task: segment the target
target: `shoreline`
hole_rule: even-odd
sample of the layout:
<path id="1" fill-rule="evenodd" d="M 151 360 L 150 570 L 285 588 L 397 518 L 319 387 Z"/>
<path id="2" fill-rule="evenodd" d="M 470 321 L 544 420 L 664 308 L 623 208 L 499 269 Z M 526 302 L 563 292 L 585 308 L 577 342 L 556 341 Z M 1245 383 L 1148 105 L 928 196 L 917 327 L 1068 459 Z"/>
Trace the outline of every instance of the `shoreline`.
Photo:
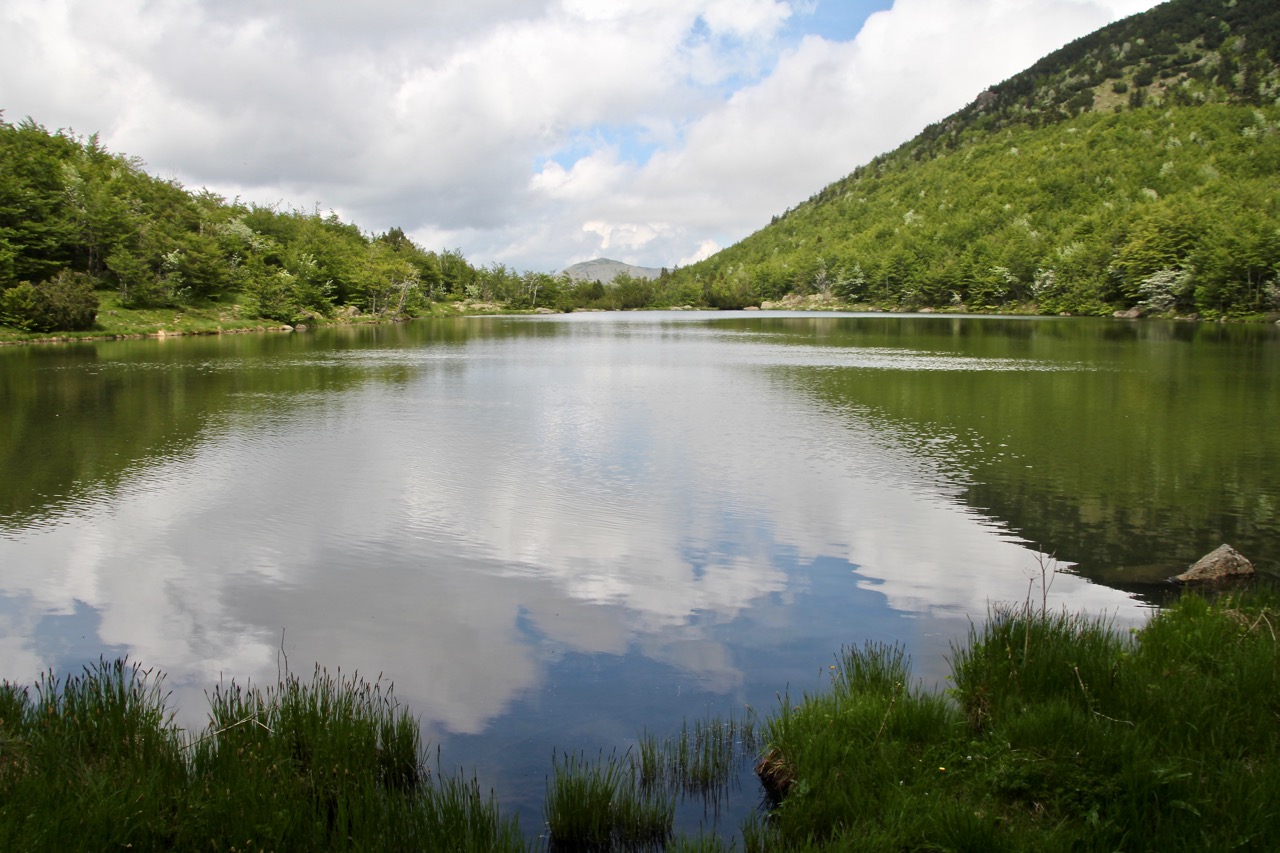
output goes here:
<path id="1" fill-rule="evenodd" d="M 25 335 L 21 332 L 0 329 L 0 347 L 36 344 L 62 344 L 84 342 L 151 339 L 272 333 L 294 333 L 329 327 L 367 325 L 387 325 L 417 320 L 487 316 L 522 316 L 579 313 L 611 313 L 601 309 L 558 310 L 546 308 L 511 309 L 490 301 L 432 303 L 443 308 L 417 316 L 380 317 L 347 314 L 321 322 L 290 324 L 257 323 L 238 325 L 229 320 L 220 320 L 215 327 L 166 328 L 166 323 L 145 326 L 145 330 L 131 331 L 98 330 Z M 1042 314 L 1027 306 L 991 311 L 960 306 L 907 308 L 842 303 L 828 297 L 812 296 L 761 302 L 760 306 L 748 306 L 741 311 L 817 312 L 898 315 L 940 315 L 944 316 L 1093 318 L 1129 321 L 1154 320 L 1201 324 L 1280 325 L 1280 317 L 1226 318 L 1208 319 L 1193 315 L 1148 315 L 1117 311 L 1107 315 Z M 631 309 L 627 311 L 701 311 L 719 313 L 721 309 L 671 306 Z"/>
<path id="2" fill-rule="evenodd" d="M 167 328 L 164 323 L 150 325 L 139 331 L 92 330 L 81 332 L 26 333 L 0 329 L 0 346 L 17 346 L 31 344 L 56 344 L 105 341 L 155 339 L 159 340 L 174 337 L 209 337 L 227 335 L 305 332 L 318 328 L 367 325 L 388 325 L 422 319 L 474 316 L 519 315 L 538 313 L 557 313 L 545 309 L 525 310 L 507 310 L 494 303 L 433 303 L 440 306 L 458 305 L 466 307 L 456 310 L 446 309 L 417 316 L 379 317 L 345 314 L 319 322 L 290 324 L 268 322 L 264 320 L 237 325 L 234 320 L 220 319 L 214 327 Z M 191 308 L 179 312 L 178 317 L 191 313 Z M 7 332 L 15 337 L 3 337 Z"/>

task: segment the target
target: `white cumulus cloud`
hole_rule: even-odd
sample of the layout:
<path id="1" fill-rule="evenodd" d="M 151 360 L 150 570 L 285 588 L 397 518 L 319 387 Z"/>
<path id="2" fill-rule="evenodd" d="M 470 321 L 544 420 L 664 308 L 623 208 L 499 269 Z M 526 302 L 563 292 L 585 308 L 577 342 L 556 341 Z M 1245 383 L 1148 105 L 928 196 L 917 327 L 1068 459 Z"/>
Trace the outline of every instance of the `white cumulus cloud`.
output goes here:
<path id="1" fill-rule="evenodd" d="M 141 157 L 155 174 L 258 203 L 333 210 L 371 232 L 400 225 L 428 248 L 461 248 L 474 262 L 550 271 L 602 253 L 651 267 L 688 263 L 742 237 L 875 155 L 889 149 L 1067 41 L 1155 4 L 1155 0 L 895 0 L 565 0 L 478 0 L 465 4 L 376 0 L 356 5 L 328 0 L 256 3 L 245 0 L 9 0 L 0 9 L 0 108 L 9 122 L 28 116 L 47 126 L 99 134 L 111 150 Z"/>

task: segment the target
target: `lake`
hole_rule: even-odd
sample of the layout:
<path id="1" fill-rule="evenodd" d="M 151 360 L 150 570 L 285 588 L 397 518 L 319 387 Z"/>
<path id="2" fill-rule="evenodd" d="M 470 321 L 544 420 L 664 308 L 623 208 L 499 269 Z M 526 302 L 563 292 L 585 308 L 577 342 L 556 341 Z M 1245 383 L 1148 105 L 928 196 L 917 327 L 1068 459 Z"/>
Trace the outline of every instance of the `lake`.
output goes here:
<path id="1" fill-rule="evenodd" d="M 394 681 L 397 696 L 419 716 L 435 762 L 476 775 L 533 838 L 554 752 L 624 753 L 642 731 L 676 734 L 685 719 L 773 712 L 783 695 L 818 689 L 841 646 L 876 641 L 903 644 L 925 686 L 945 687 L 948 650 L 993 603 L 1038 599 L 1041 568 L 1055 569 L 1047 605 L 1109 614 L 1119 625 L 1138 624 L 1172 592 L 1164 579 L 1225 541 L 1269 571 L 1280 567 L 1280 333 L 1271 327 L 1055 318 L 658 312 L 452 319 L 279 334 L 102 342 L 0 348 L 0 661 L 10 682 L 122 654 L 164 671 L 181 723 L 203 725 L 206 692 L 221 679 L 273 683 L 283 663 L 305 677 L 315 664 Z M 723 808 L 731 826 L 760 799 L 748 773 L 737 799 Z"/>

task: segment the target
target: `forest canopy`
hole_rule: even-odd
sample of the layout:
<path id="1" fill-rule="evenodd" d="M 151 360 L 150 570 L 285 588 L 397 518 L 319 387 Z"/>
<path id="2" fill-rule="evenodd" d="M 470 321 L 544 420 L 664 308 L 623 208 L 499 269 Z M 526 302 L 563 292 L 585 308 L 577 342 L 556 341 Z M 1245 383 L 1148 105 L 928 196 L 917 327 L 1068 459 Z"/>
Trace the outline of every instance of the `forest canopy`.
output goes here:
<path id="1" fill-rule="evenodd" d="M 1280 311 L 1280 7 L 1271 0 L 1173 0 L 1070 43 L 1018 75 L 983 92 L 967 107 L 831 185 L 734 246 L 679 272 L 729 303 L 748 304 L 800 294 L 892 308 L 948 307 L 987 310 L 1030 309 L 1042 312 L 1109 313 L 1116 310 L 1245 317 Z"/>

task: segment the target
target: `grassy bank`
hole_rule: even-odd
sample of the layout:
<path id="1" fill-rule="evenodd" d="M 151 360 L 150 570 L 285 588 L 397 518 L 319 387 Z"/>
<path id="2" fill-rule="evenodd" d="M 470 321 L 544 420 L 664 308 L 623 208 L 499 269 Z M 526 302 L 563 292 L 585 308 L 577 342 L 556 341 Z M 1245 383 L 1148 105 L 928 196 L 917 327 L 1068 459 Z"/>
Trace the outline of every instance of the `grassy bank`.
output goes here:
<path id="1" fill-rule="evenodd" d="M 553 850 L 727 850 L 720 838 L 674 838 L 671 818 L 679 798 L 713 800 L 733 783 L 742 760 L 754 760 L 773 806 L 753 816 L 741 830 L 744 850 L 1162 850 L 1273 849 L 1280 833 L 1280 596 L 1255 590 L 1209 601 L 1189 595 L 1135 632 L 1119 632 L 1101 620 L 1034 607 L 998 608 L 953 651 L 952 688 L 945 694 L 915 689 L 906 656 L 894 647 L 870 646 L 843 650 L 824 691 L 784 702 L 767 722 L 710 720 L 665 738 L 645 733 L 625 755 L 552 757 L 541 834 Z M 104 662 L 80 676 L 0 689 L 0 849 L 309 849 L 525 850 L 520 830 L 470 781 L 429 776 L 415 722 L 381 685 L 316 672 L 308 683 L 290 676 L 266 691 L 223 685 L 210 694 L 210 724 L 196 736 L 174 728 L 158 676 L 135 665 Z"/>
<path id="2" fill-rule="evenodd" d="M 215 334 L 279 329 L 280 323 L 247 315 L 236 302 L 211 302 L 197 306 L 189 305 L 178 308 L 124 308 L 119 304 L 118 295 L 111 291 L 98 292 L 100 302 L 96 322 L 92 328 L 82 331 L 63 331 L 50 333 L 32 332 L 0 325 L 0 343 L 24 343 L 156 336 L 162 331 L 167 335 Z"/>
<path id="3" fill-rule="evenodd" d="M 0 324 L 0 344 L 44 343 L 104 339 L 193 335 L 208 335 L 289 330 L 293 327 L 252 315 L 235 301 L 214 302 L 170 308 L 123 308 L 116 293 L 105 291 L 98 293 L 100 304 L 94 327 L 85 331 L 29 332 Z M 513 312 L 496 303 L 457 299 L 431 303 L 423 316 L 456 316 L 476 314 L 535 313 L 527 310 Z M 341 325 L 386 323 L 395 321 L 391 316 L 363 314 L 346 309 L 326 318 L 312 320 L 308 325 Z"/>
<path id="4" fill-rule="evenodd" d="M 868 647 L 844 651 L 827 690 L 784 707 L 770 723 L 762 776 L 780 802 L 767 828 L 766 849 L 947 850 L 1193 850 L 1272 849 L 1280 839 L 1280 705 L 1277 636 L 1280 601 L 1271 593 L 1256 592 L 1215 601 L 1189 596 L 1130 636 L 1099 620 L 1027 607 L 998 609 L 954 651 L 951 696 L 912 691 L 907 661 L 894 649 Z"/>

